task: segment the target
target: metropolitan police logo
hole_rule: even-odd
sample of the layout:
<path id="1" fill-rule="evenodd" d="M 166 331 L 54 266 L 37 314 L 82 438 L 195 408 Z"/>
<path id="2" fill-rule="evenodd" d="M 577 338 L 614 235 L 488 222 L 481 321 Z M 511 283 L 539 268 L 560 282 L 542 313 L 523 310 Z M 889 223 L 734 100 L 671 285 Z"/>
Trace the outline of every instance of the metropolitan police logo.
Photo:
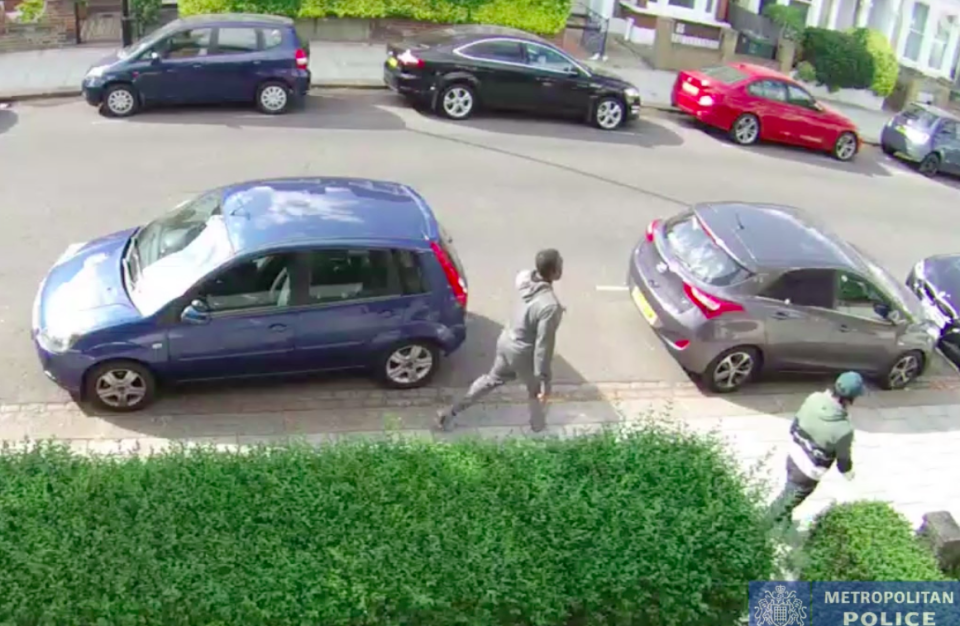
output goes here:
<path id="1" fill-rule="evenodd" d="M 802 600 L 796 596 L 795 591 L 788 591 L 784 585 L 777 585 L 774 592 L 765 589 L 765 597 L 759 600 L 754 610 L 755 623 L 759 626 L 803 626 L 806 618 L 806 608 Z"/>

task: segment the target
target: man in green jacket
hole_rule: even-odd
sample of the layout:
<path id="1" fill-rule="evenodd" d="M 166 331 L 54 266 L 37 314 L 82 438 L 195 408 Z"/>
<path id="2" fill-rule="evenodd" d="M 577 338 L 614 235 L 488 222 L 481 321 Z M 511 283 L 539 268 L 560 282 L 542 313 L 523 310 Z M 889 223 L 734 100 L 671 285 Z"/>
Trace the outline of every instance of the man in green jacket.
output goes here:
<path id="1" fill-rule="evenodd" d="M 832 388 L 811 394 L 798 411 L 790 429 L 791 439 L 786 467 L 787 473 L 787 482 L 783 491 L 770 508 L 775 522 L 780 523 L 791 520 L 793 511 L 813 493 L 823 476 L 836 464 L 841 474 L 848 480 L 853 480 L 854 474 L 851 453 L 854 429 L 848 414 L 849 407 L 864 393 L 864 381 L 857 372 L 846 372 L 839 376 Z"/>

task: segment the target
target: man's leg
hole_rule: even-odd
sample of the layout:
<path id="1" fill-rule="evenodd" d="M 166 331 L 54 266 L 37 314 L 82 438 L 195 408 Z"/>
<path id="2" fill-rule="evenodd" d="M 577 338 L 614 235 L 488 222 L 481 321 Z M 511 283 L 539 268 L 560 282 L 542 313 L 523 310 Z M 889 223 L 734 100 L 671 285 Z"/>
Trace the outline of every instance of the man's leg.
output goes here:
<path id="1" fill-rule="evenodd" d="M 786 465 L 787 473 L 787 481 L 784 489 L 771 506 L 770 511 L 775 523 L 782 523 L 791 520 L 793 511 L 813 493 L 820 482 L 809 477 L 803 473 L 792 459 L 788 457 Z"/>
<path id="2" fill-rule="evenodd" d="M 525 360 L 516 364 L 517 373 L 526 388 L 528 396 L 528 407 L 530 415 L 530 424 L 532 432 L 541 432 L 546 426 L 546 415 L 544 404 L 539 400 L 540 386 L 540 382 L 534 375 L 533 364 L 531 359 L 529 363 Z"/>
<path id="3" fill-rule="evenodd" d="M 494 390 L 517 377 L 503 354 L 498 350 L 491 370 L 474 381 L 465 395 L 448 408 L 437 412 L 437 427 L 446 431 L 453 426 L 453 421 L 458 414 L 474 404 Z"/>

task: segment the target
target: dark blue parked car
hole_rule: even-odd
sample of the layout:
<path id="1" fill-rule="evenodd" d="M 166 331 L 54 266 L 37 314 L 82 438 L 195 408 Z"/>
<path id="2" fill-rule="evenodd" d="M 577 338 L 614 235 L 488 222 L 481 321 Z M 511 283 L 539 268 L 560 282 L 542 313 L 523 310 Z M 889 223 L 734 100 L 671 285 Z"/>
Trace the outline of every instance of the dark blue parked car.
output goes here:
<path id="1" fill-rule="evenodd" d="M 442 355 L 455 351 L 465 341 L 466 278 L 452 243 L 421 196 L 405 185 L 357 179 L 306 178 L 253 181 L 211 191 L 181 205 L 169 214 L 145 226 L 69 247 L 43 280 L 34 303 L 32 333 L 45 374 L 60 386 L 103 409 L 132 412 L 148 405 L 155 396 L 158 382 L 235 378 L 317 371 L 352 369 L 371 371 L 390 388 L 414 388 L 426 384 L 436 372 Z"/>
<path id="2" fill-rule="evenodd" d="M 253 103 L 265 114 L 285 113 L 294 101 L 307 93 L 310 85 L 309 44 L 298 37 L 291 18 L 264 15 L 222 14 L 183 18 L 167 24 L 137 43 L 102 60 L 88 71 L 81 87 L 87 102 L 98 107 L 102 114 L 113 117 L 131 116 L 144 106 L 158 104 L 194 104 L 228 102 Z"/>

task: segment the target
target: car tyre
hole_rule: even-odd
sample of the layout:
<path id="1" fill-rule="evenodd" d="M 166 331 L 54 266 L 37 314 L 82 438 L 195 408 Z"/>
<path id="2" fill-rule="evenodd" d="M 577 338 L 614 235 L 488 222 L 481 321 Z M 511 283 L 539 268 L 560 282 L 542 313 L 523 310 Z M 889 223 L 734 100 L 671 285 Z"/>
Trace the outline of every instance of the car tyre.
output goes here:
<path id="1" fill-rule="evenodd" d="M 834 158 L 842 162 L 849 162 L 857 155 L 859 148 L 859 141 L 855 133 L 849 131 L 840 134 L 835 143 L 832 152 Z"/>
<path id="2" fill-rule="evenodd" d="M 104 93 L 102 101 L 99 109 L 100 114 L 106 117 L 115 118 L 123 118 L 133 116 L 139 109 L 139 98 L 137 92 L 131 85 L 123 84 L 116 84 L 108 87 Z"/>
<path id="3" fill-rule="evenodd" d="M 733 142 L 743 146 L 755 145 L 760 140 L 760 120 L 756 115 L 749 113 L 745 113 L 736 118 L 729 131 L 729 136 Z"/>
<path id="4" fill-rule="evenodd" d="M 702 375 L 702 381 L 708 389 L 715 393 L 730 393 L 734 392 L 755 379 L 761 368 L 761 354 L 757 349 L 749 346 L 738 346 L 725 351 L 716 357 L 708 366 Z"/>
<path id="5" fill-rule="evenodd" d="M 473 89 L 468 83 L 458 82 L 446 86 L 441 92 L 436 102 L 436 109 L 439 114 L 449 119 L 459 121 L 468 119 L 473 113 L 476 107 L 476 95 Z"/>
<path id="6" fill-rule="evenodd" d="M 930 177 L 934 177 L 939 171 L 941 164 L 941 159 L 939 155 L 934 153 L 929 154 L 919 163 L 918 168 L 919 172 L 925 176 Z"/>
<path id="7" fill-rule="evenodd" d="M 418 340 L 399 342 L 385 351 L 377 366 L 377 376 L 385 386 L 395 389 L 412 389 L 421 387 L 426 385 L 432 380 L 439 368 L 440 362 L 440 352 L 435 344 L 428 341 Z"/>
<path id="8" fill-rule="evenodd" d="M 157 391 L 156 377 L 148 367 L 135 361 L 115 360 L 102 363 L 94 367 L 85 375 L 84 398 L 96 408 L 109 412 L 124 413 L 142 410 L 154 402 Z"/>
<path id="9" fill-rule="evenodd" d="M 885 144 L 882 144 L 881 147 L 883 153 L 888 156 L 893 156 L 896 154 L 896 150 L 893 148 Z"/>
<path id="10" fill-rule="evenodd" d="M 922 373 L 924 364 L 924 357 L 922 353 L 918 351 L 909 351 L 899 355 L 893 362 L 890 367 L 884 374 L 879 382 L 882 388 L 888 390 L 897 390 L 905 388 L 918 377 Z"/>
<path id="11" fill-rule="evenodd" d="M 625 107 L 622 101 L 618 98 L 610 96 L 602 98 L 596 102 L 592 112 L 592 120 L 594 125 L 602 130 L 610 131 L 618 129 L 623 125 L 626 118 L 626 114 Z"/>
<path id="12" fill-rule="evenodd" d="M 288 85 L 278 81 L 269 81 L 260 85 L 257 90 L 256 99 L 256 107 L 262 113 L 269 115 L 279 115 L 285 113 L 291 108 L 293 101 L 293 95 Z"/>

